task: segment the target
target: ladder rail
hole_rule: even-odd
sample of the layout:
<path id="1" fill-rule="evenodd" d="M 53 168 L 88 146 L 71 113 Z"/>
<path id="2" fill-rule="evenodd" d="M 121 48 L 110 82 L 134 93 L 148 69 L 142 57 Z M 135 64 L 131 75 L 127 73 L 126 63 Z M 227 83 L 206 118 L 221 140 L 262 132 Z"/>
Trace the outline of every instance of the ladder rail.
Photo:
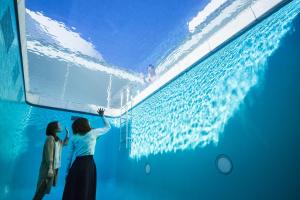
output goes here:
<path id="1" fill-rule="evenodd" d="M 119 120 L 120 124 L 120 134 L 119 143 L 120 141 L 119 149 L 121 150 L 124 143 L 125 141 L 125 148 L 128 149 L 129 149 L 131 140 L 129 135 L 130 131 L 130 127 L 129 126 L 132 119 L 132 109 L 131 111 L 132 105 L 132 99 L 129 99 L 129 88 L 125 88 L 127 89 L 122 90 L 121 95 L 121 99 L 120 118 Z M 126 92 L 126 103 L 124 106 L 123 103 L 123 91 Z M 125 129 L 125 135 L 124 134 L 124 127 Z M 124 135 L 125 137 L 123 140 Z M 125 124 L 125 127 L 124 126 Z"/>

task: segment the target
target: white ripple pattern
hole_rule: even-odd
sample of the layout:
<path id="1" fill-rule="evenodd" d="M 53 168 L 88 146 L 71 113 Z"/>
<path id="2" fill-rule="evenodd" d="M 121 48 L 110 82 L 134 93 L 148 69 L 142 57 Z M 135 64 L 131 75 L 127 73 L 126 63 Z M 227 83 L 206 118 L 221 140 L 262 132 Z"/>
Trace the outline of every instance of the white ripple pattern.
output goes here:
<path id="1" fill-rule="evenodd" d="M 268 58 L 278 49 L 281 40 L 292 27 L 292 21 L 296 17 L 300 10 L 300 1 L 298 0 L 292 2 L 232 42 L 222 49 L 199 64 L 186 73 L 182 75 L 132 110 L 133 114 L 131 129 L 131 144 L 130 157 L 138 159 L 146 155 L 170 152 L 175 152 L 179 150 L 192 149 L 199 147 L 203 147 L 211 143 L 218 144 L 220 134 L 222 133 L 227 122 L 236 112 L 251 88 L 258 84 L 260 79 L 264 76 L 264 72 L 268 64 Z"/>
<path id="2" fill-rule="evenodd" d="M 0 132 L 2 133 L 0 136 L 0 144 L 1 148 L 0 157 L 0 161 L 8 162 L 13 160 L 23 153 L 27 150 L 28 138 L 24 133 L 25 128 L 26 130 L 31 113 L 31 107 L 23 103 L 18 103 L 10 101 L 0 101 L 0 112 L 1 116 L 0 127 Z"/>

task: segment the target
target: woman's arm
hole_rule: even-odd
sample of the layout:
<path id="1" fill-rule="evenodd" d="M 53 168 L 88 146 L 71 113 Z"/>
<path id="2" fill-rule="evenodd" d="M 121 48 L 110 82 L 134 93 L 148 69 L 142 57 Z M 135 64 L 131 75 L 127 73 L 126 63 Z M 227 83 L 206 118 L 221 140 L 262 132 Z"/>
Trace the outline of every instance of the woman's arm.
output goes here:
<path id="1" fill-rule="evenodd" d="M 66 135 L 62 143 L 64 147 L 65 146 L 68 145 L 69 139 L 69 132 L 67 128 L 65 128 L 66 132 Z"/>
<path id="2" fill-rule="evenodd" d="M 93 136 L 94 134 L 97 138 L 98 137 L 105 134 L 109 131 L 111 127 L 109 122 L 108 121 L 104 116 L 104 109 L 99 108 L 97 112 L 98 112 L 99 116 L 101 116 L 104 124 L 104 127 L 95 129 L 92 130 Z"/>
<path id="3" fill-rule="evenodd" d="M 45 146 L 45 160 L 48 167 L 48 169 L 47 176 L 49 177 L 53 177 L 54 175 L 53 163 L 54 161 L 54 144 L 55 146 L 54 142 L 55 142 L 53 137 L 51 136 L 49 136 L 46 141 Z"/>
<path id="4" fill-rule="evenodd" d="M 107 119 L 103 116 L 102 115 L 102 119 L 104 123 L 104 127 L 102 129 L 105 131 L 103 132 L 108 132 L 111 128 L 110 124 Z"/>
<path id="5" fill-rule="evenodd" d="M 93 134 L 97 137 L 101 136 L 105 134 L 109 131 L 111 127 L 107 119 L 103 116 L 102 118 L 104 123 L 104 127 L 100 128 L 97 128 L 92 130 Z"/>

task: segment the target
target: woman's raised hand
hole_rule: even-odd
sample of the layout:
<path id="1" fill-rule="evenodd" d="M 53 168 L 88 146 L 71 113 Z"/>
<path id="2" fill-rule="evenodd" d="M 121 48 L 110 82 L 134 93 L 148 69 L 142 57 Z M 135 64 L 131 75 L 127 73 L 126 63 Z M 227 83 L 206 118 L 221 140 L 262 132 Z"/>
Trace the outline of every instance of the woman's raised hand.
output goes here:
<path id="1" fill-rule="evenodd" d="M 103 117 L 105 109 L 104 111 L 104 108 L 99 108 L 97 111 L 98 114 L 102 117 Z"/>

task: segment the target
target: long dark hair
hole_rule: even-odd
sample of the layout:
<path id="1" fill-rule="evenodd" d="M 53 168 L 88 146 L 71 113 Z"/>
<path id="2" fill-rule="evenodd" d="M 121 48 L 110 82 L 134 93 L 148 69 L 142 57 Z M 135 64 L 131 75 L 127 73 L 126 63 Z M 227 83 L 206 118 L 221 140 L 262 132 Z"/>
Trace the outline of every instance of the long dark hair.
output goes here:
<path id="1" fill-rule="evenodd" d="M 74 134 L 84 135 L 92 129 L 89 124 L 89 123 L 88 119 L 81 117 L 78 118 L 74 121 L 72 125 L 72 129 Z"/>
<path id="2" fill-rule="evenodd" d="M 55 141 L 59 140 L 58 135 L 57 137 L 57 132 L 59 128 L 59 123 L 58 121 L 54 121 L 49 123 L 48 123 L 46 131 L 46 135 L 49 136 L 53 136 L 55 139 Z"/>

